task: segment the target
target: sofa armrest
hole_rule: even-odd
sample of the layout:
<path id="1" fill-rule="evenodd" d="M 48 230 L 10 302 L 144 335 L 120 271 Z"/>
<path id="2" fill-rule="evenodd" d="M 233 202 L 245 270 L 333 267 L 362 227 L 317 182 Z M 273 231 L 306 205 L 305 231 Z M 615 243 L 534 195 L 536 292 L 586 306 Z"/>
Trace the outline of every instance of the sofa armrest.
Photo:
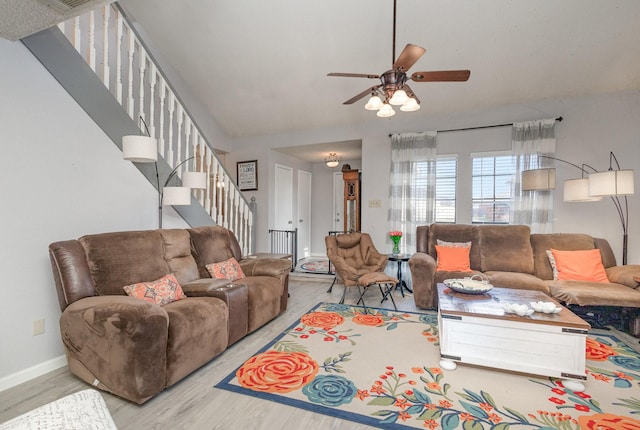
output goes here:
<path id="1" fill-rule="evenodd" d="M 165 388 L 166 376 L 166 358 L 169 318 L 167 312 L 161 307 L 152 303 L 126 296 L 96 296 L 79 300 L 67 306 L 60 319 L 60 331 L 71 371 L 85 381 L 136 403 L 142 403 Z"/>
<path id="2" fill-rule="evenodd" d="M 606 271 L 607 276 L 610 282 L 615 283 L 621 284 L 634 289 L 640 286 L 640 282 L 636 279 L 640 279 L 640 265 L 626 265 L 622 266 L 615 266 L 607 268 Z"/>
<path id="3" fill-rule="evenodd" d="M 278 278 L 281 278 L 286 275 L 291 271 L 291 261 L 287 259 L 267 258 L 252 258 L 250 259 L 243 259 L 239 262 L 243 272 L 247 276 L 270 276 Z"/>
<path id="4" fill-rule="evenodd" d="M 417 307 L 427 309 L 433 309 L 437 308 L 437 291 L 435 277 L 437 264 L 435 259 L 427 253 L 417 252 L 410 257 L 409 262 L 410 269 L 415 302 Z"/>

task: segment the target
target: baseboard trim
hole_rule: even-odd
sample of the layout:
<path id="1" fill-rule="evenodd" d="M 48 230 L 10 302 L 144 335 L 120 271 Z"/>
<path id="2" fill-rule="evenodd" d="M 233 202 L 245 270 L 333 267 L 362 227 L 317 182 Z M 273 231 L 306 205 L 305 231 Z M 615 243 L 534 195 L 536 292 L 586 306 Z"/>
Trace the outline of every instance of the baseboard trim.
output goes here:
<path id="1" fill-rule="evenodd" d="M 3 391 L 23 383 L 52 371 L 58 369 L 67 365 L 66 355 L 62 355 L 43 362 L 31 367 L 9 375 L 0 379 L 0 391 Z"/>

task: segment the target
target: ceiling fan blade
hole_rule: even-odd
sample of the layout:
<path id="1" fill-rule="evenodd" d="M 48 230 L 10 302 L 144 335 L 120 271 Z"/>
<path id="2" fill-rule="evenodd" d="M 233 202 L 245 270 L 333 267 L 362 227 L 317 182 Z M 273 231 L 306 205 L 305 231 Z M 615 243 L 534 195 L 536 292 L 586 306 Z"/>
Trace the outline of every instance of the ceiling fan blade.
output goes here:
<path id="1" fill-rule="evenodd" d="M 363 98 L 369 94 L 371 94 L 377 91 L 377 89 L 381 87 L 383 85 L 378 85 L 367 89 L 348 100 L 343 103 L 344 105 L 352 104 L 357 101 Z"/>
<path id="2" fill-rule="evenodd" d="M 327 76 L 340 77 L 347 77 L 362 78 L 366 78 L 375 79 L 380 77 L 379 75 L 369 74 L 348 73 L 337 73 L 333 72 L 335 73 L 328 73 Z"/>
<path id="3" fill-rule="evenodd" d="M 414 72 L 411 76 L 411 80 L 418 82 L 450 81 L 468 81 L 470 74 L 470 70 L 450 70 L 448 71 L 430 71 Z"/>
<path id="4" fill-rule="evenodd" d="M 402 88 L 407 94 L 409 98 L 414 98 L 419 105 L 421 103 L 419 99 L 415 93 L 409 86 L 409 85 L 404 84 Z"/>
<path id="5" fill-rule="evenodd" d="M 407 44 L 403 50 L 398 57 L 393 65 L 394 70 L 400 68 L 406 73 L 410 67 L 412 67 L 415 63 L 426 51 L 426 49 L 414 44 Z"/>

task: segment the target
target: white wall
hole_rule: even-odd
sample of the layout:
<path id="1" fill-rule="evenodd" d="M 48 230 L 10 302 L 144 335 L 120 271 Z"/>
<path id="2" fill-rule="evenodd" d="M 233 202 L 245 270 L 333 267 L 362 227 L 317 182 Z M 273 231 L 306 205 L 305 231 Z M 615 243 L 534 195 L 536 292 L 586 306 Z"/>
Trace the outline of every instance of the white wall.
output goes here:
<path id="1" fill-rule="evenodd" d="M 0 261 L 3 277 L 0 307 L 0 390 L 67 363 L 61 357 L 63 353 L 58 326 L 60 313 L 47 248 L 54 241 L 73 239 L 86 234 L 114 231 L 157 228 L 157 192 L 132 163 L 122 160 L 120 151 L 51 76 L 21 43 L 0 39 L 0 95 L 0 124 L 3 160 L 0 176 L 0 194 L 4 203 L 0 225 Z M 184 222 L 170 209 L 165 212 L 165 227 L 186 227 Z M 45 334 L 32 337 L 32 322 L 45 318 Z"/>

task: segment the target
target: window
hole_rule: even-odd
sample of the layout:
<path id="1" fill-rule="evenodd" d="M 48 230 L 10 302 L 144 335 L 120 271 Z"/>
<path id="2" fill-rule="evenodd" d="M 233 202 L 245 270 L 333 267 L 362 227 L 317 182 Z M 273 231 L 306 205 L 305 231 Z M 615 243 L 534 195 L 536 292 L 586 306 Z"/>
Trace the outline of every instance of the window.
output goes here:
<path id="1" fill-rule="evenodd" d="M 456 156 L 439 156 L 436 161 L 435 166 L 435 218 L 433 222 L 450 223 L 455 223 L 456 197 L 456 190 L 457 160 Z M 414 202 L 417 214 L 421 221 L 426 222 L 428 212 L 426 195 L 427 193 L 427 182 L 429 167 L 429 162 L 425 161 L 416 163 L 416 172 L 413 190 L 415 194 Z"/>
<path id="2" fill-rule="evenodd" d="M 485 223 L 508 224 L 510 220 L 510 211 L 512 184 L 515 174 L 515 160 L 512 155 L 502 154 L 483 155 L 472 155 L 472 223 Z"/>
<path id="3" fill-rule="evenodd" d="M 436 177 L 435 222 L 446 223 L 455 223 L 456 219 L 456 188 L 457 166 L 457 156 L 439 156 L 436 162 Z"/>

